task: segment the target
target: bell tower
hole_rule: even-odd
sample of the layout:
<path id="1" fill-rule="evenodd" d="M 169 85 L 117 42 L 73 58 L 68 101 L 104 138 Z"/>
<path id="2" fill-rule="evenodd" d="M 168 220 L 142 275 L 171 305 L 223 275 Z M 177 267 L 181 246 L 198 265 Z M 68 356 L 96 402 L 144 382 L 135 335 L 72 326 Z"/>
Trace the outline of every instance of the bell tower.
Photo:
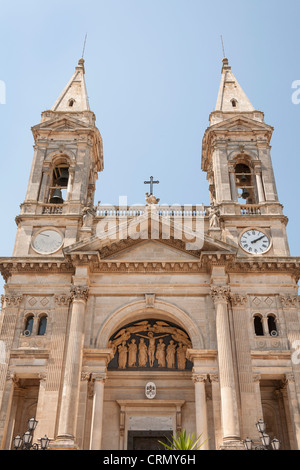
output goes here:
<path id="1" fill-rule="evenodd" d="M 41 116 L 41 122 L 32 128 L 34 140 L 34 155 L 25 199 L 21 206 L 20 214 L 16 219 L 18 227 L 14 251 L 14 256 L 61 255 L 61 248 L 77 241 L 79 237 L 82 224 L 84 209 L 93 206 L 94 199 L 95 185 L 99 172 L 103 170 L 103 149 L 101 135 L 95 124 L 96 119 L 94 113 L 90 110 L 85 81 L 84 61 L 81 57 L 70 80 L 50 110 L 44 111 Z M 57 239 L 57 243 L 45 243 L 50 238 Z"/>
<path id="2" fill-rule="evenodd" d="M 289 255 L 289 251 L 286 233 L 287 218 L 283 215 L 282 206 L 279 202 L 272 165 L 270 144 L 273 128 L 265 123 L 263 112 L 256 110 L 251 103 L 233 74 L 227 58 L 223 58 L 221 80 L 215 109 L 209 116 L 209 126 L 204 133 L 202 149 L 202 170 L 206 172 L 209 186 L 211 205 L 218 208 L 223 240 L 238 245 L 240 255 Z M 253 237 L 250 236 L 250 228 L 253 232 Z M 261 241 L 264 234 L 264 247 Z"/>

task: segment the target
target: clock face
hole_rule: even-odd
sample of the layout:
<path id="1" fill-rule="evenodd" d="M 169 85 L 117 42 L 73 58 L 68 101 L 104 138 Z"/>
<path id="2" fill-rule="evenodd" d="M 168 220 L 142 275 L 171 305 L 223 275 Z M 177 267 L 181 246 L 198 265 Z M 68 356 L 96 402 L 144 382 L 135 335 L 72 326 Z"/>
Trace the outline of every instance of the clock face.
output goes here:
<path id="1" fill-rule="evenodd" d="M 270 240 L 266 234 L 256 229 L 251 229 L 246 231 L 241 235 L 240 242 L 241 247 L 249 254 L 261 254 L 267 252 L 270 247 Z"/>
<path id="2" fill-rule="evenodd" d="M 41 232 L 37 234 L 32 243 L 33 248 L 38 252 L 44 254 L 48 254 L 52 253 L 56 251 L 62 246 L 63 238 L 61 234 L 55 230 L 49 229 Z"/>

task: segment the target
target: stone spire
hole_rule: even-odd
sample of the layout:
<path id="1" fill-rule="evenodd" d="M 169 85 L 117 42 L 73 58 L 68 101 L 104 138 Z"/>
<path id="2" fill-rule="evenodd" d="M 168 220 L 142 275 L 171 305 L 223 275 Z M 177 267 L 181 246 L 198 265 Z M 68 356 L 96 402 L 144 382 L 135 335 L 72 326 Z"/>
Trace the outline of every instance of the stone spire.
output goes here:
<path id="1" fill-rule="evenodd" d="M 51 111 L 58 112 L 75 112 L 88 111 L 90 110 L 88 98 L 84 76 L 85 72 L 84 65 L 84 60 L 82 57 L 78 62 L 78 66 L 76 66 L 75 71 L 73 75 L 68 83 L 64 89 L 51 109 Z"/>
<path id="2" fill-rule="evenodd" d="M 231 70 L 231 68 L 228 63 L 228 59 L 223 57 L 223 62 L 221 79 L 215 111 L 228 112 L 252 112 L 255 110 L 251 103 L 239 84 Z"/>

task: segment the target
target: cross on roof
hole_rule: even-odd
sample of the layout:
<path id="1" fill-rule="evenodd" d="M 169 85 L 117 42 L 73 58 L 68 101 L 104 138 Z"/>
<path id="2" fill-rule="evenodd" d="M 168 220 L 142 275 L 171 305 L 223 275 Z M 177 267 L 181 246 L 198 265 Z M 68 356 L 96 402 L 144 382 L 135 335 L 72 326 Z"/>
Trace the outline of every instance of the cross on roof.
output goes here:
<path id="1" fill-rule="evenodd" d="M 153 195 L 153 184 L 159 184 L 159 181 L 155 181 L 153 180 L 153 176 L 151 176 L 150 179 L 150 181 L 144 181 L 144 184 L 150 184 L 150 195 Z"/>

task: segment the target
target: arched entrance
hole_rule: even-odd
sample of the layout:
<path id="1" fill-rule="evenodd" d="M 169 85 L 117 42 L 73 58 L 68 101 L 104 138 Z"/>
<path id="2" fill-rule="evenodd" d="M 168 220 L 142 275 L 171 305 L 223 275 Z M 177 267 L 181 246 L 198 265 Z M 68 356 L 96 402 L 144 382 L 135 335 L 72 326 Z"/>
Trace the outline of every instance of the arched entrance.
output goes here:
<path id="1" fill-rule="evenodd" d="M 189 351 L 202 352 L 204 341 L 198 327 L 187 313 L 172 304 L 155 299 L 151 306 L 144 301 L 135 302 L 124 306 L 111 314 L 98 330 L 93 351 L 110 351 L 111 355 L 107 364 L 105 375 L 105 386 L 101 389 L 103 394 L 103 431 L 101 441 L 101 449 L 155 449 L 162 438 L 184 429 L 190 434 L 196 431 L 198 418 L 195 409 L 195 387 L 193 364 L 190 358 Z M 206 387 L 204 382 L 198 386 Z"/>

